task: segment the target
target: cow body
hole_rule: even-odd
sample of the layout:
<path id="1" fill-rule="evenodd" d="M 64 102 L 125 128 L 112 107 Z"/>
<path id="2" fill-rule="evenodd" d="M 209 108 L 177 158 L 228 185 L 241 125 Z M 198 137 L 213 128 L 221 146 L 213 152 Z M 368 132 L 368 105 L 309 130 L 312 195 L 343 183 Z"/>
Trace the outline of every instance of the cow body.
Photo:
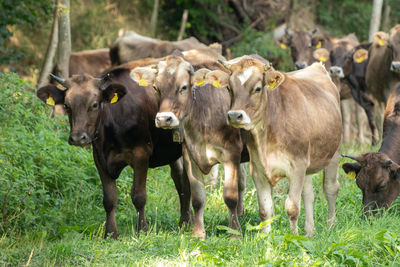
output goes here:
<path id="1" fill-rule="evenodd" d="M 119 65 L 130 61 L 149 57 L 158 58 L 164 57 L 171 54 L 176 50 L 184 51 L 199 48 L 207 49 L 209 47 L 203 44 L 193 37 L 180 41 L 171 42 L 145 37 L 133 32 L 128 32 L 127 34 L 117 39 L 110 49 L 110 56 L 113 65 Z M 215 49 L 220 52 L 220 46 Z"/>
<path id="2" fill-rule="evenodd" d="M 370 212 L 376 215 L 377 209 L 384 208 L 388 209 L 400 193 L 400 162 L 400 140 L 398 134 L 400 130 L 400 82 L 395 87 L 388 100 L 384 116 L 383 133 L 383 140 L 379 152 L 369 152 L 359 156 L 343 155 L 357 161 L 356 163 L 346 163 L 342 165 L 345 172 L 356 178 L 357 186 L 361 189 L 363 196 L 363 200 L 364 212 L 368 214 Z"/>
<path id="3" fill-rule="evenodd" d="M 137 231 L 147 229 L 144 208 L 146 201 L 146 183 L 147 169 L 169 164 L 171 168 L 171 175 L 176 185 L 181 203 L 181 223 L 189 221 L 189 215 L 190 192 L 187 178 L 183 172 L 182 164 L 177 161 L 181 154 L 181 145 L 172 141 L 172 131 L 163 131 L 154 127 L 154 118 L 158 108 L 157 99 L 152 89 L 147 87 L 140 87 L 129 78 L 129 69 L 119 68 L 108 72 L 101 80 L 88 76 L 74 76 L 65 82 L 67 90 L 63 91 L 51 85 L 39 89 L 37 96 L 46 102 L 51 97 L 54 104 L 64 104 L 68 113 L 71 129 L 69 140 L 70 145 L 86 146 L 91 144 L 93 148 L 93 157 L 103 185 L 103 202 L 107 217 L 105 236 L 111 234 L 113 238 L 117 238 L 117 229 L 115 216 L 117 201 L 117 193 L 116 180 L 124 168 L 129 165 L 134 169 L 134 180 L 131 192 L 132 201 L 138 213 Z"/>
<path id="4" fill-rule="evenodd" d="M 158 64 L 156 77 L 150 81 L 160 94 L 160 110 L 156 117 L 156 126 L 166 129 L 181 129 L 183 148 L 184 163 L 187 170 L 191 188 L 193 209 L 195 213 L 194 222 L 194 235 L 201 238 L 205 238 L 204 221 L 203 217 L 206 196 L 202 176 L 208 173 L 214 164 L 221 163 L 225 169 L 224 190 L 224 200 L 230 211 L 229 227 L 241 231 L 237 216 L 243 213 L 243 197 L 245 182 L 245 175 L 240 168 L 240 161 L 248 161 L 248 156 L 245 151 L 242 156 L 243 145 L 240 130 L 227 125 L 225 115 L 229 108 L 230 102 L 229 92 L 225 90 L 216 88 L 211 85 L 212 71 L 203 68 L 192 74 L 192 66 L 180 56 L 170 56 Z M 138 81 L 143 77 L 144 70 L 132 70 L 132 77 Z"/>
<path id="5" fill-rule="evenodd" d="M 278 72 L 266 70 L 264 64 L 255 60 L 238 62 L 230 67 L 232 74 L 229 82 L 233 97 L 231 109 L 228 113 L 228 120 L 231 125 L 251 131 L 252 139 L 247 144 L 250 155 L 250 160 L 253 178 L 257 189 L 260 216 L 263 221 L 273 216 L 272 188 L 282 177 L 288 177 L 290 185 L 288 197 L 286 201 L 286 208 L 293 230 L 297 234 L 297 220 L 300 210 L 300 197 L 302 190 L 306 216 L 305 228 L 308 235 L 312 235 L 314 226 L 312 207 L 314 198 L 311 178 L 304 175 L 315 173 L 325 168 L 324 189 L 329 205 L 329 220 L 331 224 L 335 217 L 335 203 L 339 187 L 336 175 L 338 160 L 337 151 L 341 142 L 342 129 L 338 90 L 331 80 L 325 68 L 317 62 L 305 69 L 285 74 Z M 270 225 L 263 230 L 269 231 Z"/>

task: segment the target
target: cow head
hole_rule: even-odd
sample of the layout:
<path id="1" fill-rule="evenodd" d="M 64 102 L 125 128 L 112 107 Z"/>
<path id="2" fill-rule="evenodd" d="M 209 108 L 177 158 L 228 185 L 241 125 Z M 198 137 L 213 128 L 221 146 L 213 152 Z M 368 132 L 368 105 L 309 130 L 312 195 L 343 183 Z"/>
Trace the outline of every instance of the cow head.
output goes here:
<path id="1" fill-rule="evenodd" d="M 156 116 L 155 123 L 156 127 L 167 129 L 178 128 L 181 120 L 185 115 L 185 111 L 188 101 L 193 101 L 192 83 L 192 79 L 194 75 L 194 70 L 191 64 L 186 61 L 180 56 L 169 56 L 164 60 L 159 62 L 156 69 L 146 68 L 139 68 L 132 70 L 131 75 L 132 79 L 140 84 L 140 81 L 144 79 L 147 85 L 152 85 L 160 98 L 160 106 L 159 111 Z M 199 73 L 199 77 L 195 77 L 197 84 L 201 85 L 202 78 Z"/>
<path id="2" fill-rule="evenodd" d="M 336 77 L 342 79 L 347 75 L 349 74 L 351 66 L 351 61 L 347 60 L 350 59 L 349 55 L 351 54 L 353 47 L 349 42 L 343 41 L 345 42 L 339 42 L 335 44 L 330 54 L 331 67 L 329 71 L 329 72 L 332 77 Z"/>
<path id="3" fill-rule="evenodd" d="M 393 59 L 391 65 L 391 71 L 395 72 L 400 73 L 400 24 L 395 25 L 390 31 L 389 38 L 389 44 L 393 51 Z"/>
<path id="4" fill-rule="evenodd" d="M 356 161 L 355 163 L 346 163 L 342 165 L 343 170 L 347 173 L 350 178 L 355 178 L 357 185 L 361 190 L 363 195 L 363 200 L 364 212 L 368 215 L 371 211 L 374 215 L 377 213 L 377 209 L 382 208 L 388 208 L 397 197 L 399 195 L 400 187 L 400 166 L 391 160 L 386 154 L 378 152 L 370 152 L 359 156 L 347 155 L 341 155 L 350 158 Z"/>
<path id="5" fill-rule="evenodd" d="M 249 130 L 253 129 L 262 115 L 260 112 L 266 108 L 266 95 L 268 90 L 275 90 L 285 79 L 284 74 L 273 70 L 269 63 L 265 64 L 259 60 L 252 58 L 244 58 L 238 62 L 231 65 L 230 69 L 232 73 L 229 79 L 229 89 L 232 97 L 231 108 L 227 115 L 227 122 L 234 127 Z"/>
<path id="6" fill-rule="evenodd" d="M 290 48 L 292 59 L 295 65 L 295 69 L 302 69 L 306 67 L 312 63 L 312 53 L 315 48 L 322 48 L 322 40 L 313 40 L 313 36 L 316 32 L 316 30 L 308 31 L 304 30 L 300 30 L 290 31 L 287 28 L 285 31 L 285 35 L 278 40 L 278 44 L 282 49 Z M 314 42 L 315 46 L 312 46 Z"/>
<path id="7" fill-rule="evenodd" d="M 67 80 L 56 77 L 56 80 L 63 86 L 65 90 L 61 90 L 54 85 L 48 85 L 41 88 L 37 91 L 37 95 L 41 100 L 49 105 L 63 104 L 67 112 L 70 124 L 70 135 L 68 141 L 70 145 L 81 146 L 86 146 L 92 143 L 95 138 L 96 129 L 101 113 L 103 103 L 114 103 L 119 101 L 126 93 L 125 87 L 119 84 L 108 84 L 103 80 L 95 78 L 89 75 L 74 75 Z"/>

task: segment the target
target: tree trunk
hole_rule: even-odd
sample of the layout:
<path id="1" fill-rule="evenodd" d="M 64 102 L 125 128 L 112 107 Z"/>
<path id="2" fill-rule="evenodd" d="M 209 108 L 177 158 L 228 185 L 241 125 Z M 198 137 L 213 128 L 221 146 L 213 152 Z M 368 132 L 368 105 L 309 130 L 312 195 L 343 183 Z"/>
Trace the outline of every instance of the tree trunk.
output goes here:
<path id="1" fill-rule="evenodd" d="M 71 42 L 70 19 L 69 15 L 70 9 L 70 0 L 60 0 L 59 11 L 59 41 L 57 59 L 57 64 L 59 73 L 57 74 L 64 79 L 68 79 L 69 75 L 69 59 L 71 52 Z"/>
<path id="2" fill-rule="evenodd" d="M 387 32 L 389 31 L 390 23 L 390 14 L 391 8 L 389 4 L 389 0 L 385 0 L 384 11 L 382 22 L 382 30 Z"/>
<path id="3" fill-rule="evenodd" d="M 183 37 L 185 30 L 187 20 L 188 16 L 188 11 L 189 10 L 185 9 L 182 16 L 182 20 L 180 29 L 179 34 L 177 40 L 177 41 L 181 41 Z"/>
<path id="4" fill-rule="evenodd" d="M 369 42 L 372 42 L 373 40 L 373 36 L 375 32 L 379 31 L 380 24 L 381 18 L 382 8 L 383 0 L 374 0 L 373 3 L 372 13 L 371 17 L 369 33 Z"/>
<path id="5" fill-rule="evenodd" d="M 151 31 L 152 36 L 155 37 L 156 35 L 156 27 L 158 18 L 159 0 L 154 0 L 154 4 L 152 14 L 150 23 Z"/>
<path id="6" fill-rule="evenodd" d="M 46 53 L 43 63 L 41 71 L 37 84 L 37 88 L 44 86 L 46 82 L 48 77 L 51 72 L 54 65 L 54 57 L 57 49 L 58 41 L 58 1 L 55 1 L 54 14 L 52 29 L 49 42 Z"/>

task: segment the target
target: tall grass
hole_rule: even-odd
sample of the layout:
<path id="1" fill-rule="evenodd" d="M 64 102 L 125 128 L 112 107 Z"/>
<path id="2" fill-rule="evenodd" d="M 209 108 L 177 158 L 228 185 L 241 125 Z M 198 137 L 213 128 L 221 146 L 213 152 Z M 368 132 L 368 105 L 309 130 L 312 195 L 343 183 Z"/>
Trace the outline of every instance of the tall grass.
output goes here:
<path id="1" fill-rule="evenodd" d="M 31 254 L 30 266 L 77 265 L 133 265 L 137 266 L 150 265 L 172 266 L 181 265 L 221 265 L 250 266 L 254 265 L 329 266 L 398 266 L 400 261 L 399 200 L 382 217 L 366 219 L 362 216 L 361 193 L 354 180 L 346 178 L 343 171 L 339 168 L 339 179 L 341 186 L 337 203 L 337 221 L 332 229 L 327 229 L 328 208 L 322 189 L 322 178 L 320 174 L 314 175 L 315 201 L 314 207 L 315 233 L 311 238 L 304 237 L 304 210 L 299 218 L 300 236 L 292 236 L 284 206 L 287 190 L 287 180 L 282 180 L 274 190 L 275 212 L 272 232 L 266 235 L 258 230 L 260 222 L 255 188 L 249 175 L 245 196 L 245 214 L 240 220 L 243 238 L 233 240 L 229 238 L 229 233 L 224 226 L 228 225 L 228 212 L 222 197 L 222 185 L 213 190 L 208 189 L 205 216 L 207 239 L 202 241 L 192 237 L 190 228 L 180 230 L 178 226 L 179 210 L 179 201 L 167 167 L 150 170 L 148 175 L 146 212 L 150 230 L 137 236 L 135 230 L 137 216 L 129 195 L 133 171 L 126 169 L 117 182 L 119 188 L 117 219 L 120 236 L 119 241 L 103 240 L 105 215 L 102 205 L 102 188 L 89 150 L 68 146 L 67 141 L 69 129 L 66 118 L 52 119 L 49 108 L 35 98 L 33 87 L 14 74 L 2 73 L 0 77 L 0 198 L 0 265 L 19 266 L 26 264 Z M 367 151 L 371 147 L 354 144 L 343 146 L 343 152 L 356 153 Z"/>

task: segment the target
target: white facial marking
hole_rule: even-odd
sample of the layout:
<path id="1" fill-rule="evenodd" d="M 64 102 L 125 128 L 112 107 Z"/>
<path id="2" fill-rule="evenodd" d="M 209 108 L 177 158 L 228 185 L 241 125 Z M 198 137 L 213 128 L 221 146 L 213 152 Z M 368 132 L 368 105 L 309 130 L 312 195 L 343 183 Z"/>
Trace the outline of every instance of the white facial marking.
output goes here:
<path id="1" fill-rule="evenodd" d="M 245 70 L 240 74 L 237 76 L 240 81 L 242 85 L 250 78 L 253 72 L 254 67 L 252 66 L 250 67 Z"/>

